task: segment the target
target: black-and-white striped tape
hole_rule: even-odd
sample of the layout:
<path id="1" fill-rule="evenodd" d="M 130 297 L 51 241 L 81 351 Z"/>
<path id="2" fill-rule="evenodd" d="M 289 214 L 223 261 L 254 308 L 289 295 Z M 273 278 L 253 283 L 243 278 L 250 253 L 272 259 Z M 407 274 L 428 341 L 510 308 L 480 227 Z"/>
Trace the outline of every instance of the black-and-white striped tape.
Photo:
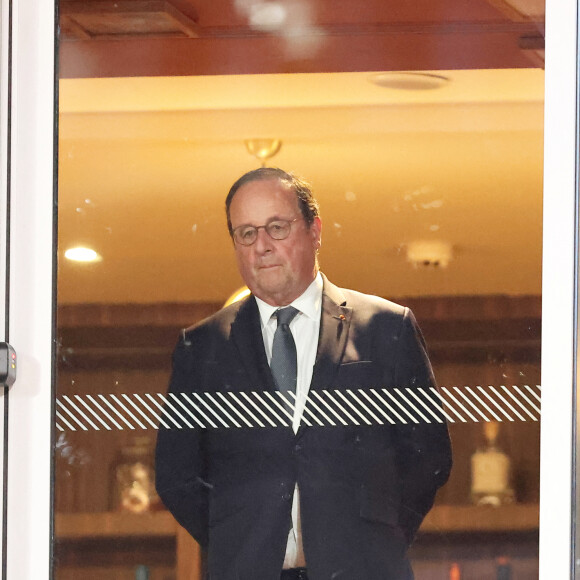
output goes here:
<path id="1" fill-rule="evenodd" d="M 294 393 L 262 391 L 240 392 L 229 391 L 212 393 L 170 393 L 75 395 L 59 395 L 56 400 L 56 427 L 58 431 L 141 430 L 164 428 L 169 429 L 270 428 L 291 426 L 297 402 Z M 540 421 L 541 386 L 508 386 L 476 386 L 429 388 L 408 388 L 333 389 L 309 392 L 304 405 L 301 421 L 307 426 L 330 427 L 361 425 L 386 425 L 455 422 L 524 421 Z"/>

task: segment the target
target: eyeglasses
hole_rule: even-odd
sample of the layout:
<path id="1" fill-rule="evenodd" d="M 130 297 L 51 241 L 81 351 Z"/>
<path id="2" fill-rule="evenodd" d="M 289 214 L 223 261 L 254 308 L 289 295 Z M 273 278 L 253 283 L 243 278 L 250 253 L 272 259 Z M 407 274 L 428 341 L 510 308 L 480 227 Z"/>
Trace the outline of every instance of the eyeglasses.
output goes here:
<path id="1" fill-rule="evenodd" d="M 262 226 L 243 225 L 233 230 L 232 235 L 235 242 L 245 246 L 250 246 L 256 242 L 258 235 L 258 230 L 263 228 L 272 239 L 279 240 L 286 239 L 290 233 L 292 224 L 300 218 L 296 218 L 292 220 L 285 220 L 279 219 L 273 220 Z"/>

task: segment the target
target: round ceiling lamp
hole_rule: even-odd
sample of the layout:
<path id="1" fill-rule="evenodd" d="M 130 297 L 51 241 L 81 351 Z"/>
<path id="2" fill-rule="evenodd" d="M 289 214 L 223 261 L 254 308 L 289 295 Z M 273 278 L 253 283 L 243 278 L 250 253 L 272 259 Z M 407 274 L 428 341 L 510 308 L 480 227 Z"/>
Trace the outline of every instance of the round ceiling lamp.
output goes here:
<path id="1" fill-rule="evenodd" d="M 282 141 L 278 139 L 262 138 L 257 138 L 255 139 L 249 139 L 245 140 L 245 143 L 247 151 L 261 162 L 262 167 L 266 167 L 266 160 L 271 158 L 278 153 L 282 145 Z"/>
<path id="2" fill-rule="evenodd" d="M 92 249 L 84 247 L 75 247 L 69 249 L 65 251 L 65 258 L 72 261 L 86 263 L 92 263 L 101 261 L 102 257 L 98 253 Z"/>
<path id="3" fill-rule="evenodd" d="M 442 75 L 428 73 L 414 72 L 382 72 L 374 74 L 369 77 L 370 82 L 378 86 L 385 88 L 410 91 L 418 91 L 438 89 L 450 82 L 449 78 Z"/>

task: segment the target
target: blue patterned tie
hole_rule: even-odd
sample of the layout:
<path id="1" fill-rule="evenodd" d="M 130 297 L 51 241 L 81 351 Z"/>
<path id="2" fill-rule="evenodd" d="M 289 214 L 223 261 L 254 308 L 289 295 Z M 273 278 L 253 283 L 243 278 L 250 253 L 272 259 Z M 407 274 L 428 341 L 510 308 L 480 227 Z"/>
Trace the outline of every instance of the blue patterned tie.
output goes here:
<path id="1" fill-rule="evenodd" d="M 273 315 L 277 317 L 277 327 L 274 335 L 272 348 L 271 369 L 278 390 L 296 392 L 297 370 L 297 361 L 296 346 L 289 326 L 294 317 L 298 314 L 298 310 L 290 306 L 276 311 Z"/>

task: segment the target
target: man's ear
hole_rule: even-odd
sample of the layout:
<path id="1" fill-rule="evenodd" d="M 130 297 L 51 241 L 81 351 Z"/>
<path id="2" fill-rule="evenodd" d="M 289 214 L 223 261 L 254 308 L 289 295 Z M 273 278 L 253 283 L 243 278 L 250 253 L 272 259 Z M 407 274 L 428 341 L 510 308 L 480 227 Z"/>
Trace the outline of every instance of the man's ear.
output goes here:
<path id="1" fill-rule="evenodd" d="M 321 246 L 321 238 L 322 222 L 320 217 L 315 217 L 312 224 L 311 223 L 310 229 L 313 239 L 315 249 L 319 249 Z"/>

